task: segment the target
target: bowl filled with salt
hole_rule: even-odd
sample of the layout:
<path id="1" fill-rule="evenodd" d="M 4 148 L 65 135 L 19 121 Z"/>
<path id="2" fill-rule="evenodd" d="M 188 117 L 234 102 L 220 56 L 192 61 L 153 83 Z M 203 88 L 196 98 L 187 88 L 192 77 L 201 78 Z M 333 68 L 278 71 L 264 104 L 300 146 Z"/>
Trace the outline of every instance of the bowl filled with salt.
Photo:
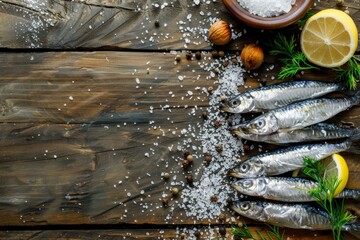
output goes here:
<path id="1" fill-rule="evenodd" d="M 250 26 L 262 29 L 277 29 L 285 27 L 290 25 L 294 23 L 306 14 L 306 12 L 314 5 L 314 0 L 223 0 L 224 3 L 229 12 L 231 13 L 241 21 Z"/>

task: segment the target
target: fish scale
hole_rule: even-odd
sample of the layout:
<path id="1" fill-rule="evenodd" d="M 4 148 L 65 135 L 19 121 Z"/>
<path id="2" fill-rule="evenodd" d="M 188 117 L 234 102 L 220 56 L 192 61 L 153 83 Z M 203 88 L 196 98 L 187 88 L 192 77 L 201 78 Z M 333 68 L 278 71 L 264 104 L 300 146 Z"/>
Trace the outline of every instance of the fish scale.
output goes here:
<path id="1" fill-rule="evenodd" d="M 279 131 L 289 131 L 302 128 L 324 121 L 349 108 L 354 105 L 359 104 L 360 98 L 360 91 L 355 96 L 344 98 L 324 98 L 307 100 L 271 110 L 246 123 L 239 126 L 243 132 L 247 133 L 262 135 L 270 134 Z"/>
<path id="2" fill-rule="evenodd" d="M 360 136 L 357 135 L 341 143 L 329 144 L 314 144 L 294 146 L 265 153 L 256 155 L 241 163 L 229 172 L 230 176 L 238 178 L 244 178 L 262 176 L 267 176 L 278 175 L 286 172 L 295 170 L 303 167 L 305 157 L 309 157 L 320 160 L 339 152 L 352 150 L 355 153 L 359 153 L 359 148 L 353 147 L 353 143 L 359 140 Z"/>
<path id="3" fill-rule="evenodd" d="M 287 82 L 269 86 L 252 89 L 231 97 L 220 107 L 224 111 L 234 113 L 244 113 L 253 111 L 256 112 L 273 109 L 303 100 L 322 96 L 331 92 L 343 90 L 343 85 L 336 83 L 329 83 L 314 81 L 295 81 L 291 82 Z"/>

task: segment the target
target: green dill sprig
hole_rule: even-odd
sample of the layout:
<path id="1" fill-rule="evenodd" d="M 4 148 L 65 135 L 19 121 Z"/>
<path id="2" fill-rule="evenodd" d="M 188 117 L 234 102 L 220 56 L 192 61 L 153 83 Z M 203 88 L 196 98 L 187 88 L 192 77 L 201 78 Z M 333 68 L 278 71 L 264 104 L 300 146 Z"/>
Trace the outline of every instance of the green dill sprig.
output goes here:
<path id="1" fill-rule="evenodd" d="M 278 55 L 280 61 L 283 65 L 278 75 L 278 79 L 283 79 L 295 76 L 299 72 L 306 70 L 319 70 L 320 68 L 314 65 L 307 60 L 306 56 L 301 52 L 297 46 L 295 37 L 294 35 L 287 37 L 280 33 L 278 33 L 274 38 L 274 40 L 268 44 L 272 48 L 269 53 L 273 55 Z M 351 90 L 355 90 L 357 86 L 357 83 L 360 78 L 360 67 L 358 63 L 360 59 L 353 56 L 347 63 L 340 67 L 332 68 L 335 72 L 336 80 L 344 82 L 345 86 Z"/>
<path id="2" fill-rule="evenodd" d="M 316 161 L 315 159 L 306 157 L 304 160 L 304 166 L 303 173 L 314 180 L 318 183 L 318 188 L 310 190 L 308 191 L 315 200 L 329 215 L 332 227 L 333 240 L 340 240 L 345 238 L 342 232 L 343 226 L 353 221 L 356 217 L 351 214 L 345 210 L 344 204 L 344 200 L 341 201 L 341 203 L 334 201 L 335 192 L 341 181 L 336 177 L 329 179 L 322 177 L 325 167 L 321 161 Z"/>
<path id="3" fill-rule="evenodd" d="M 296 24 L 299 28 L 303 28 L 306 22 L 309 18 L 315 14 L 315 11 L 312 9 L 310 9 L 301 19 L 296 22 Z"/>
<path id="4" fill-rule="evenodd" d="M 279 79 L 283 79 L 294 76 L 299 72 L 304 70 L 319 69 L 319 68 L 309 63 L 305 56 L 302 52 L 295 49 L 296 43 L 294 35 L 288 38 L 283 35 L 278 33 L 270 44 L 273 50 L 270 50 L 270 54 L 275 55 L 280 55 L 279 60 L 284 64 L 278 76 Z"/>
<path id="5" fill-rule="evenodd" d="M 267 225 L 269 229 L 265 234 L 266 234 L 266 238 L 260 231 L 256 230 L 255 231 L 258 237 L 257 239 L 254 235 L 253 235 L 245 223 L 243 226 L 243 227 L 232 226 L 232 234 L 238 237 L 245 238 L 250 238 L 256 240 L 283 240 L 284 236 L 284 231 L 281 232 L 281 230 L 279 226 L 269 225 Z"/>
<path id="6" fill-rule="evenodd" d="M 345 82 L 346 86 L 351 90 L 355 90 L 357 86 L 357 82 L 360 78 L 360 67 L 358 63 L 359 59 L 353 56 L 346 64 L 340 67 L 334 68 L 334 69 L 336 73 L 336 78 L 337 80 Z"/>

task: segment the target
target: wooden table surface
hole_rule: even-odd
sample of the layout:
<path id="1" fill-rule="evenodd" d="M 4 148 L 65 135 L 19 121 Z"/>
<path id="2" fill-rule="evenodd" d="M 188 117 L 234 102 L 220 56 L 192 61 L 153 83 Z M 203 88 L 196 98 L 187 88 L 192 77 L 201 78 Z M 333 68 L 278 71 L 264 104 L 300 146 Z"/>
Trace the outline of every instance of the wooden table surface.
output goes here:
<path id="1" fill-rule="evenodd" d="M 245 221 L 252 230 L 264 230 L 264 225 L 239 217 L 225 207 L 222 211 L 226 220 L 189 218 L 182 206 L 182 189 L 189 187 L 184 176 L 193 173 L 195 182 L 200 179 L 205 166 L 202 159 L 201 143 L 197 138 L 203 121 L 202 114 L 209 105 L 208 86 L 216 89 L 218 76 L 207 68 L 215 60 L 210 57 L 213 49 L 223 50 L 231 58 L 249 42 L 258 41 L 264 44 L 274 32 L 254 29 L 242 24 L 229 14 L 220 0 L 199 1 L 183 0 L 166 1 L 82 0 L 50 0 L 46 1 L 26 0 L 1 0 L 0 5 L 0 231 L 0 239 L 151 239 L 178 238 L 183 231 L 190 237 L 197 228 L 204 238 L 231 238 L 230 226 Z M 211 22 L 218 18 L 228 21 L 240 36 L 224 47 L 212 46 L 205 36 Z M 257 71 L 246 73 L 245 86 L 257 86 L 261 83 L 275 84 L 280 65 L 275 57 L 266 52 L 265 64 Z M 330 231 L 311 231 L 286 229 L 285 234 L 289 239 L 330 239 Z M 344 152 L 350 168 L 349 188 L 360 188 L 360 168 L 358 156 Z M 360 127 L 360 107 L 353 108 L 336 116 L 332 121 L 349 121 Z M 305 79 L 326 80 L 335 77 L 331 69 L 313 72 L 308 71 L 303 75 Z M 347 9 L 359 27 L 359 0 L 347 0 L 341 9 Z M 195 158 L 191 167 L 184 171 L 181 164 L 184 149 L 193 153 Z M 174 185 L 180 189 L 180 196 L 171 199 L 168 207 L 163 206 L 162 199 Z M 314 9 L 337 8 L 335 1 L 315 1 Z M 201 51 L 201 59 L 186 60 L 187 51 Z M 170 172 L 171 180 L 163 181 L 162 172 Z M 225 227 L 228 235 L 221 235 L 218 230 Z M 182 57 L 177 64 L 174 59 L 177 54 Z M 295 30 L 292 26 L 282 32 Z M 358 210 L 360 206 L 356 203 L 352 207 Z M 244 155 L 256 154 L 255 150 Z M 157 20 L 160 26 L 154 26 Z"/>

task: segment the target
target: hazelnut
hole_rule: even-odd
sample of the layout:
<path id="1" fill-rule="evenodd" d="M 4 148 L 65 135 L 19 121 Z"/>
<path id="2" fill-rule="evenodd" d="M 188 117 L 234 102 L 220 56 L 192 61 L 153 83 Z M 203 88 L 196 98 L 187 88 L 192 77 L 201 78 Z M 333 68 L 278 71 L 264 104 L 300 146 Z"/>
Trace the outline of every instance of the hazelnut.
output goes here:
<path id="1" fill-rule="evenodd" d="M 209 31 L 208 38 L 213 44 L 218 45 L 224 45 L 230 42 L 232 35 L 231 30 L 229 25 L 226 21 L 220 20 L 218 21 L 217 21 L 210 27 Z"/>
<path id="2" fill-rule="evenodd" d="M 193 156 L 192 155 L 188 155 L 186 158 L 186 160 L 187 160 L 191 163 L 193 160 Z"/>
<path id="3" fill-rule="evenodd" d="M 264 60 L 264 53 L 262 49 L 262 48 L 257 45 L 253 44 L 248 44 L 242 49 L 241 56 L 241 60 L 245 68 L 249 70 L 253 70 L 259 68 L 263 62 Z"/>

